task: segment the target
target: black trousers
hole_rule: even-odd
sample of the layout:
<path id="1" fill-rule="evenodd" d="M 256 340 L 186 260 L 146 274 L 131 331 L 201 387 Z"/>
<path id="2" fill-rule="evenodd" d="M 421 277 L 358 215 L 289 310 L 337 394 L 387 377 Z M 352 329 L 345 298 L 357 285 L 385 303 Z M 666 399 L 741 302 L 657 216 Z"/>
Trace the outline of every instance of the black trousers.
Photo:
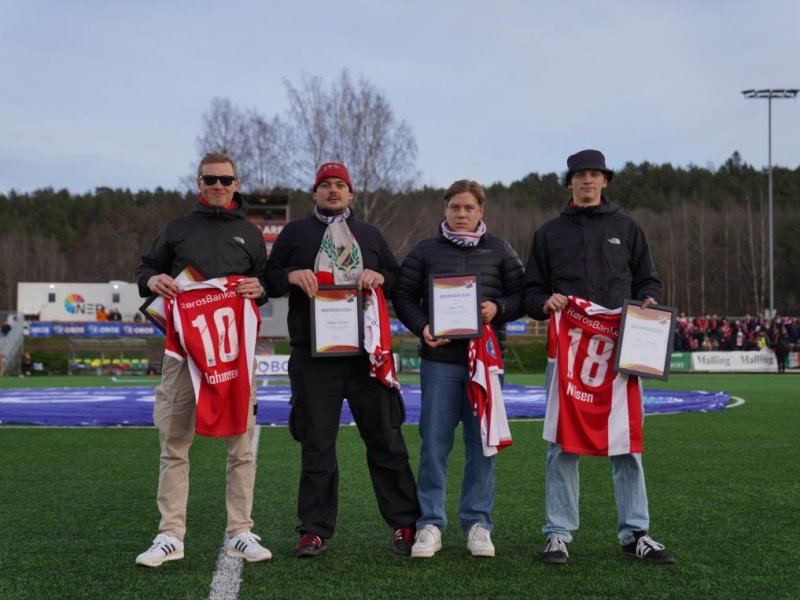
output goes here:
<path id="1" fill-rule="evenodd" d="M 405 419 L 405 409 L 401 395 L 369 375 L 368 356 L 324 358 L 311 357 L 308 348 L 293 348 L 289 363 L 289 371 L 292 395 L 289 424 L 292 437 L 301 443 L 302 455 L 298 502 L 299 532 L 310 532 L 329 539 L 335 532 L 338 502 L 338 464 L 336 454 L 336 443 L 343 400 L 346 399 L 366 448 L 368 467 L 380 513 L 391 529 L 413 525 L 420 516 L 414 476 L 410 466 L 407 448 L 401 432 L 401 425 Z"/>

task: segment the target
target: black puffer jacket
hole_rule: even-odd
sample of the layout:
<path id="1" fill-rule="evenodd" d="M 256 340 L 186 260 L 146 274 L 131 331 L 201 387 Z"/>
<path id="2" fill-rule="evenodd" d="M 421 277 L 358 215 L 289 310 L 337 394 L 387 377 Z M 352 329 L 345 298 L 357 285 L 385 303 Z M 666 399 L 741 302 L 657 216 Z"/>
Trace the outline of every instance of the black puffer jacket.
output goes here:
<path id="1" fill-rule="evenodd" d="M 267 289 L 264 273 L 267 258 L 265 245 L 262 234 L 256 226 L 245 218 L 246 204 L 238 193 L 233 197 L 237 208 L 227 209 L 211 206 L 198 202 L 193 212 L 173 219 L 163 227 L 150 247 L 142 256 L 142 261 L 137 270 L 137 284 L 142 298 L 153 294 L 146 285 L 149 278 L 164 272 L 175 278 L 188 264 L 194 266 L 209 278 L 237 275 L 260 278 L 263 286 Z M 267 302 L 267 295 L 256 301 L 259 305 Z"/>
<path id="2" fill-rule="evenodd" d="M 505 323 L 523 316 L 522 296 L 523 272 L 522 262 L 509 244 L 500 238 L 486 233 L 475 247 L 460 247 L 447 240 L 441 233 L 436 236 L 420 241 L 409 253 L 402 264 L 400 275 L 393 297 L 393 303 L 396 314 L 408 329 L 421 338 L 425 326 L 429 323 L 428 310 L 428 278 L 430 274 L 461 273 L 476 273 L 480 275 L 482 300 L 491 300 L 497 305 L 498 311 L 492 324 L 501 347 L 505 352 Z M 419 353 L 422 358 L 436 361 L 462 364 L 467 362 L 467 340 L 460 339 L 436 348 L 431 348 L 421 341 L 419 347 Z"/>
<path id="3" fill-rule="evenodd" d="M 566 206 L 559 217 L 543 224 L 535 233 L 526 268 L 524 299 L 526 312 L 535 319 L 544 320 L 548 318 L 543 309 L 544 302 L 554 293 L 565 295 L 576 295 L 611 309 L 619 308 L 626 298 L 642 300 L 648 297 L 658 300 L 661 292 L 661 285 L 648 246 L 644 232 L 634 219 L 618 211 L 615 205 L 603 198 L 601 205 L 588 207 Z"/>

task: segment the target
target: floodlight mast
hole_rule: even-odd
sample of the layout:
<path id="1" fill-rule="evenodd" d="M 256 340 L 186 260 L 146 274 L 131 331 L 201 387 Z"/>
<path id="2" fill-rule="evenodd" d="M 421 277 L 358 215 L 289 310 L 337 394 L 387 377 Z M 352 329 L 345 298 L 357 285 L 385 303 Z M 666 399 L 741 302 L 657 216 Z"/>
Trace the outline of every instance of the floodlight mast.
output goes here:
<path id="1" fill-rule="evenodd" d="M 775 314 L 774 285 L 774 264 L 773 260 L 774 250 L 773 227 L 773 187 L 772 164 L 771 156 L 772 150 L 771 130 L 772 116 L 771 104 L 773 99 L 795 99 L 800 89 L 751 89 L 741 91 L 746 99 L 768 99 L 768 242 L 769 246 L 768 255 L 769 289 L 769 313 L 768 318 L 773 318 Z"/>

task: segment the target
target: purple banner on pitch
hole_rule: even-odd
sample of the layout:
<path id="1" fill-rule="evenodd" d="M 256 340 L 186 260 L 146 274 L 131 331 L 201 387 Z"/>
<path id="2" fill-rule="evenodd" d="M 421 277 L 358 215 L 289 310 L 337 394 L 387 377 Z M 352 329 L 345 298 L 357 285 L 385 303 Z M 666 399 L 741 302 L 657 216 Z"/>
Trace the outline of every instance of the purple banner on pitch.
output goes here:
<path id="1" fill-rule="evenodd" d="M 152 413 L 155 396 L 153 386 L 152 387 L 55 388 L 0 390 L 0 424 L 16 424 L 62 426 L 148 426 L 153 424 Z M 723 410 L 731 396 L 724 392 L 645 390 L 645 414 Z M 511 385 L 505 385 L 504 390 L 505 407 L 509 418 L 543 418 L 545 410 L 544 388 Z M 258 408 L 257 423 L 264 425 L 287 425 L 290 408 L 290 388 L 285 386 L 262 386 L 257 389 Z M 408 423 L 418 423 L 420 411 L 420 388 L 416 386 L 402 386 Z M 346 402 L 342 410 L 341 424 L 351 424 L 353 419 Z"/>

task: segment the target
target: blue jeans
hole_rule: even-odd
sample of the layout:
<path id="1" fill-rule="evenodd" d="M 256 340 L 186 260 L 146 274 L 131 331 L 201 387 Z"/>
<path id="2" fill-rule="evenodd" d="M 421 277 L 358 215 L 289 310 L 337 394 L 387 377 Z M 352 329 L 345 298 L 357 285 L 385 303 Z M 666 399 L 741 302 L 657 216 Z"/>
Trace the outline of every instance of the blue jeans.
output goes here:
<path id="1" fill-rule="evenodd" d="M 559 444 L 549 443 L 546 462 L 545 513 L 546 524 L 541 531 L 547 536 L 556 535 L 562 538 L 568 543 L 572 541 L 571 532 L 579 528 L 579 465 L 580 455 L 564 452 Z M 634 539 L 633 532 L 649 530 L 649 514 L 641 453 L 619 455 L 610 457 L 618 518 L 618 537 L 621 544 L 627 544 Z M 549 391 L 553 373 L 549 363 L 546 374 L 546 389 Z"/>
<path id="2" fill-rule="evenodd" d="M 445 505 L 448 461 L 449 454 L 453 446 L 455 432 L 458 422 L 462 421 L 465 456 L 459 511 L 461 526 L 466 532 L 476 523 L 480 523 L 490 530 L 493 526 L 491 512 L 494 501 L 494 457 L 484 457 L 483 452 L 479 424 L 470 407 L 467 395 L 468 370 L 466 365 L 439 362 L 421 359 L 421 410 L 419 430 L 422 439 L 420 463 L 417 481 L 417 494 L 422 515 L 417 522 L 418 529 L 430 523 L 444 530 L 447 524 Z"/>

